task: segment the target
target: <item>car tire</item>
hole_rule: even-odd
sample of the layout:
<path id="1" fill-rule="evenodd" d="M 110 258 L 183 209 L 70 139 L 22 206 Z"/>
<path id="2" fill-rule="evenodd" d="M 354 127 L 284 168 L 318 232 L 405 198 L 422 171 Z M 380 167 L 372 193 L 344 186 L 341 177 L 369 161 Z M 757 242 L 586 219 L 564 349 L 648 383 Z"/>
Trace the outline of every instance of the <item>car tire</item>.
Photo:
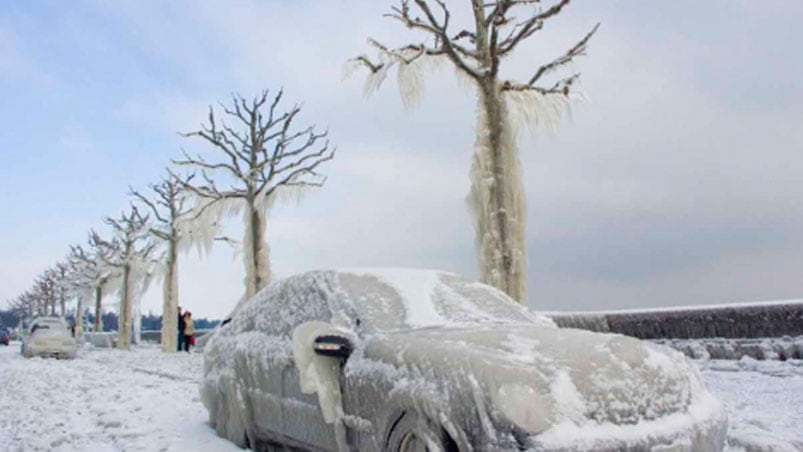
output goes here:
<path id="1" fill-rule="evenodd" d="M 458 452 L 457 446 L 444 429 L 423 416 L 408 412 L 399 419 L 393 427 L 385 451 L 390 452 L 421 452 L 425 451 L 434 452 Z"/>

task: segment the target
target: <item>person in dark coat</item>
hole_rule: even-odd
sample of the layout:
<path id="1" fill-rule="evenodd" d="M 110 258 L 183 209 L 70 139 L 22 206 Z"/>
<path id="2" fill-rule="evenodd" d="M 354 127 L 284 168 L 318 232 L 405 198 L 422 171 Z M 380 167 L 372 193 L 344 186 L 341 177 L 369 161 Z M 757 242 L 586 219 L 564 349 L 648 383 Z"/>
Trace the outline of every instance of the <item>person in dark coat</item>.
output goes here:
<path id="1" fill-rule="evenodd" d="M 184 351 L 189 352 L 191 346 L 195 345 L 194 336 L 195 331 L 191 313 L 192 312 L 188 311 L 183 316 L 185 326 L 184 335 Z"/>
<path id="2" fill-rule="evenodd" d="M 179 305 L 178 310 L 178 334 L 177 351 L 182 351 L 184 347 L 183 348 L 185 337 L 185 328 L 186 326 L 184 318 L 182 314 L 182 309 Z"/>

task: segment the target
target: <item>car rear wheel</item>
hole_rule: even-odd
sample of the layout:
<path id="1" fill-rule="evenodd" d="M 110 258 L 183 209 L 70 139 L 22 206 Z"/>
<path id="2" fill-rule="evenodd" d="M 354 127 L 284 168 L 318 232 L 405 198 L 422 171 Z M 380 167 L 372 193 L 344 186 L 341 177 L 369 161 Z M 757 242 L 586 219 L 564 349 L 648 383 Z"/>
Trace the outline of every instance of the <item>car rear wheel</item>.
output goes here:
<path id="1" fill-rule="evenodd" d="M 455 443 L 444 430 L 427 419 L 412 413 L 407 413 L 397 422 L 392 431 L 388 441 L 388 446 L 385 451 L 392 452 L 457 452 L 458 450 Z"/>

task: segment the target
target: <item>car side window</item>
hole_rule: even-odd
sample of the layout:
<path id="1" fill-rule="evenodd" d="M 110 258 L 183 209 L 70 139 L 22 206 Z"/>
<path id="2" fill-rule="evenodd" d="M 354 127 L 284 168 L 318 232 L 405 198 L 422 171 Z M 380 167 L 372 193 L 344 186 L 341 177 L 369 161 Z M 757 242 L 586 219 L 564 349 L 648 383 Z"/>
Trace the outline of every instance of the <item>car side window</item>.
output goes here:
<path id="1" fill-rule="evenodd" d="M 327 303 L 327 295 L 313 284 L 302 286 L 290 283 L 275 286 L 265 294 L 266 298 L 258 301 L 248 308 L 256 309 L 249 329 L 255 329 L 271 335 L 291 337 L 295 327 L 302 323 L 315 320 L 319 321 L 330 322 L 332 315 Z"/>

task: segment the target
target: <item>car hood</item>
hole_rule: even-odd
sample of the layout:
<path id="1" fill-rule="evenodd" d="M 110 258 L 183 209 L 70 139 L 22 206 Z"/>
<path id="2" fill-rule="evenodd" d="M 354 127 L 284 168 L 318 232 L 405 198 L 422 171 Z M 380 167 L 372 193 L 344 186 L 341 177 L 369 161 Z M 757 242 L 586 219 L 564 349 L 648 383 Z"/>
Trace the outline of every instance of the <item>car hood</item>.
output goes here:
<path id="1" fill-rule="evenodd" d="M 697 372 L 684 356 L 679 353 L 657 345 L 620 335 L 594 333 L 580 330 L 551 328 L 528 324 L 475 326 L 468 328 L 438 328 L 380 334 L 366 341 L 364 351 L 365 357 L 397 366 L 420 369 L 424 374 L 434 375 L 456 388 L 468 389 L 476 394 L 477 388 L 488 398 L 496 416 L 501 415 L 529 433 L 538 433 L 565 422 L 580 425 L 590 422 L 596 423 L 633 424 L 686 410 L 696 389 L 705 390 Z"/>

